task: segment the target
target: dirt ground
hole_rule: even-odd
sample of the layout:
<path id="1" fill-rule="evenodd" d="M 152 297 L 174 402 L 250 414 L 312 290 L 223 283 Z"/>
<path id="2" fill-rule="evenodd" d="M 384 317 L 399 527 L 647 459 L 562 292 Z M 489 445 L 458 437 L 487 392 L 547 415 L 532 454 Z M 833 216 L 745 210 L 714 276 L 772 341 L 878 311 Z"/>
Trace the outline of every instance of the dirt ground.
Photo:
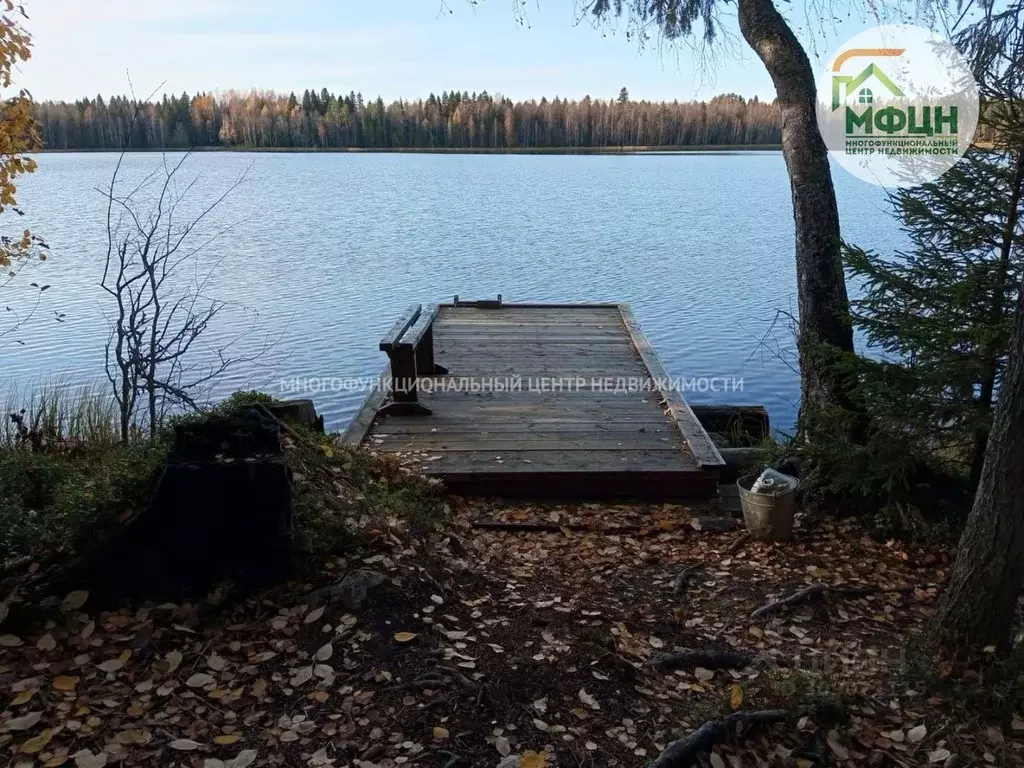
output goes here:
<path id="1" fill-rule="evenodd" d="M 395 521 L 371 523 L 372 544 L 313 584 L 295 584 L 235 604 L 165 604 L 121 612 L 92 613 L 86 594 L 69 594 L 48 625 L 20 632 L 0 622 L 0 765 L 94 768 L 105 765 L 234 768 L 257 766 L 638 766 L 650 766 L 669 743 L 730 712 L 783 708 L 790 714 L 782 723 L 734 730 L 694 764 L 716 766 L 913 766 L 1024 765 L 1024 721 L 1019 714 L 987 721 L 965 716 L 956 698 L 917 690 L 903 677 L 905 640 L 931 616 L 952 562 L 952 552 L 874 540 L 853 521 L 798 527 L 796 540 L 779 544 L 740 540 L 741 531 L 696 530 L 691 520 L 705 510 L 676 505 L 524 505 L 456 500 L 446 529 L 417 540 Z M 355 609 L 352 597 L 311 593 L 361 568 L 384 577 Z M 815 583 L 825 590 L 753 619 L 754 610 Z M 505 530 L 473 527 L 479 518 L 545 527 L 549 530 Z M 669 662 L 662 654 L 698 652 Z"/>

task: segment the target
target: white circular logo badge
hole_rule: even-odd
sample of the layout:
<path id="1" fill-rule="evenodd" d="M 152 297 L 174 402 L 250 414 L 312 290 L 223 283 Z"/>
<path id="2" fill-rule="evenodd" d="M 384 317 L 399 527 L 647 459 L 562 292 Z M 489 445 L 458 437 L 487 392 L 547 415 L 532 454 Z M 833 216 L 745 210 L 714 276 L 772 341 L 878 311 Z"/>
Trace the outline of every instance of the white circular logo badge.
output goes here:
<path id="1" fill-rule="evenodd" d="M 830 154 L 847 170 L 864 181 L 886 187 L 912 187 L 937 179 L 961 158 L 972 142 L 979 115 L 978 89 L 968 64 L 949 40 L 926 28 L 901 24 L 872 28 L 853 37 L 834 54 L 819 81 L 817 113 L 819 127 Z"/>

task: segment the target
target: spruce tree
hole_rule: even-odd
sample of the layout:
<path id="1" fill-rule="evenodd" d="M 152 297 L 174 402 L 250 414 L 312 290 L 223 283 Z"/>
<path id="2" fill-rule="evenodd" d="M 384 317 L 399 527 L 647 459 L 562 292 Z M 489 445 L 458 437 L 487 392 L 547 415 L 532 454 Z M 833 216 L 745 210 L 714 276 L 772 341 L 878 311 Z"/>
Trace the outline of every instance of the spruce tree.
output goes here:
<path id="1" fill-rule="evenodd" d="M 878 429 L 909 445 L 920 457 L 945 466 L 960 465 L 976 485 L 980 474 L 996 399 L 1007 363 L 1007 352 L 1024 256 L 1024 152 L 1019 145 L 994 149 L 972 148 L 959 163 L 933 183 L 899 191 L 892 199 L 912 248 L 886 256 L 847 244 L 843 249 L 850 278 L 862 284 L 863 295 L 851 303 L 855 323 L 865 334 L 878 359 L 863 361 L 858 386 Z"/>

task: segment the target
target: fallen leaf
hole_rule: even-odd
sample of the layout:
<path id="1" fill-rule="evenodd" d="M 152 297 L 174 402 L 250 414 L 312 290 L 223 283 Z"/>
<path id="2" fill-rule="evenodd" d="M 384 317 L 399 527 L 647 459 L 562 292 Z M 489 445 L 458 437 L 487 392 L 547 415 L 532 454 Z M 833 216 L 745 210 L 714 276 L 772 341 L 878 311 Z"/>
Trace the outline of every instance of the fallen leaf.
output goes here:
<path id="1" fill-rule="evenodd" d="M 447 728 L 435 726 L 433 729 L 433 739 L 439 741 L 449 738 L 449 732 Z"/>
<path id="2" fill-rule="evenodd" d="M 124 667 L 124 662 L 119 659 L 111 659 L 98 664 L 97 666 L 100 670 L 108 673 L 112 673 L 117 671 Z"/>
<path id="3" fill-rule="evenodd" d="M 89 596 L 89 592 L 84 590 L 77 590 L 69 593 L 63 600 L 61 606 L 61 610 L 65 612 L 74 611 L 78 610 L 84 606 L 87 601 Z"/>
<path id="4" fill-rule="evenodd" d="M 710 756 L 710 761 L 713 768 L 726 768 L 725 762 L 721 756 L 716 752 L 711 752 L 709 758 Z"/>
<path id="5" fill-rule="evenodd" d="M 311 611 L 305 616 L 304 621 L 305 624 L 309 624 L 314 622 L 320 619 L 323 616 L 325 608 L 322 606 Z"/>
<path id="6" fill-rule="evenodd" d="M 42 712 L 32 712 L 19 717 L 13 718 L 7 721 L 6 728 L 13 731 L 21 731 L 28 730 L 35 726 L 40 720 L 42 716 Z"/>
<path id="7" fill-rule="evenodd" d="M 744 698 L 742 686 L 737 685 L 733 685 L 730 690 L 730 704 L 733 710 L 737 710 L 742 706 Z"/>
<path id="8" fill-rule="evenodd" d="M 407 643 L 411 641 L 417 637 L 416 633 L 401 631 L 403 632 L 396 632 L 394 635 L 394 641 L 401 643 Z"/>
<path id="9" fill-rule="evenodd" d="M 76 676 L 59 676 L 53 680 L 53 688 L 62 691 L 71 691 L 75 690 L 80 678 Z"/>
<path id="10" fill-rule="evenodd" d="M 207 666 L 215 671 L 220 671 L 224 670 L 227 664 L 226 660 L 213 651 L 207 660 Z"/>
<path id="11" fill-rule="evenodd" d="M 546 697 L 533 701 L 532 705 L 535 710 L 541 714 L 544 714 L 547 710 L 547 698 Z"/>
<path id="12" fill-rule="evenodd" d="M 28 740 L 21 745 L 20 752 L 27 754 L 34 754 L 39 752 L 47 746 L 53 737 L 53 730 L 47 729 L 40 734 Z"/>
<path id="13" fill-rule="evenodd" d="M 186 682 L 186 686 L 196 688 L 203 687 L 214 682 L 214 678 L 210 675 L 206 673 L 196 673 L 189 677 Z"/>
<path id="14" fill-rule="evenodd" d="M 243 750 L 234 758 L 226 762 L 226 768 L 247 768 L 254 763 L 258 755 L 257 750 L 247 749 L 249 750 Z"/>
<path id="15" fill-rule="evenodd" d="M 19 692 L 12 701 L 10 706 L 18 706 L 27 702 L 32 698 L 36 691 L 36 689 L 28 688 Z"/>
<path id="16" fill-rule="evenodd" d="M 664 648 L 665 642 L 661 639 L 655 636 L 649 636 L 649 643 L 653 648 L 658 649 Z"/>
<path id="17" fill-rule="evenodd" d="M 503 756 L 508 756 L 511 752 L 511 746 L 507 737 L 500 736 L 495 739 L 494 745 L 498 752 Z"/>
<path id="18" fill-rule="evenodd" d="M 319 648 L 314 657 L 319 661 L 327 661 L 333 656 L 333 646 L 331 643 L 327 643 Z"/>
<path id="19" fill-rule="evenodd" d="M 175 650 L 166 654 L 165 659 L 168 663 L 169 666 L 168 673 L 173 674 L 181 664 L 183 659 L 182 652 Z"/>
<path id="20" fill-rule="evenodd" d="M 697 679 L 703 682 L 707 682 L 714 678 L 715 674 L 714 671 L 701 667 L 695 667 L 694 674 Z"/>
<path id="21" fill-rule="evenodd" d="M 535 727 L 539 730 L 543 732 L 547 732 L 550 730 L 550 726 L 545 722 L 537 718 L 533 718 L 533 723 Z"/>
<path id="22" fill-rule="evenodd" d="M 51 633 L 47 632 L 38 639 L 36 648 L 43 651 L 50 651 L 57 647 L 56 641 Z"/>
<path id="23" fill-rule="evenodd" d="M 522 754 L 519 763 L 519 768 L 546 768 L 547 764 L 547 758 L 546 753 L 539 753 L 531 751 L 527 751 Z"/>
<path id="24" fill-rule="evenodd" d="M 108 756 L 106 752 L 102 751 L 96 754 L 86 751 L 87 752 L 75 754 L 75 764 L 76 768 L 104 768 L 107 764 L 108 760 Z"/>
<path id="25" fill-rule="evenodd" d="M 932 763 L 942 762 L 951 756 L 951 752 L 947 749 L 941 748 L 936 750 L 935 750 L 928 753 L 928 760 Z"/>
<path id="26" fill-rule="evenodd" d="M 17 636 L 10 634 L 0 635 L 0 646 L 5 647 L 19 647 L 24 642 Z"/>
<path id="27" fill-rule="evenodd" d="M 306 666 L 297 670 L 291 678 L 289 682 L 292 687 L 298 687 L 305 684 L 311 680 L 313 676 L 313 670 L 312 666 Z"/>
<path id="28" fill-rule="evenodd" d="M 174 740 L 169 743 L 169 747 L 175 750 L 182 751 L 194 751 L 203 745 L 191 739 L 184 738 Z"/>
<path id="29" fill-rule="evenodd" d="M 241 740 L 241 735 L 236 733 L 234 734 L 223 734 L 216 736 L 213 740 L 216 745 L 230 745 L 236 743 Z"/>
<path id="30" fill-rule="evenodd" d="M 918 743 L 922 741 L 927 734 L 927 730 L 926 725 L 922 724 L 910 729 L 907 733 L 907 738 L 910 743 Z"/>
<path id="31" fill-rule="evenodd" d="M 581 702 L 592 709 L 599 710 L 600 708 L 599 702 L 582 687 L 578 693 L 578 696 Z"/>
<path id="32" fill-rule="evenodd" d="M 120 732 L 116 735 L 115 740 L 118 744 L 125 745 L 135 744 L 136 745 L 143 745 L 148 743 L 152 737 L 148 731 L 134 729 Z"/>
<path id="33" fill-rule="evenodd" d="M 828 745 L 835 755 L 841 760 L 847 760 L 849 757 L 849 752 L 839 741 L 839 734 L 834 730 L 828 732 L 827 741 Z"/>

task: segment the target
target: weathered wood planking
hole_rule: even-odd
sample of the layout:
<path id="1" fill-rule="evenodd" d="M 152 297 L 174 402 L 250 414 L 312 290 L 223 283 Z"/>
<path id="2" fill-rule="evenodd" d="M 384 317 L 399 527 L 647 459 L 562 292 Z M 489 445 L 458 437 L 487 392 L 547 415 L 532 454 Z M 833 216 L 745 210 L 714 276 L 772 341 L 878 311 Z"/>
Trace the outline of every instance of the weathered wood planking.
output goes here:
<path id="1" fill-rule="evenodd" d="M 432 334 L 434 360 L 449 373 L 419 378 L 419 399 L 431 414 L 373 416 L 383 403 L 373 392 L 346 434 L 346 440 L 401 457 L 405 462 L 465 492 L 513 496 L 688 498 L 714 495 L 721 458 L 678 391 L 654 386 L 668 378 L 627 305 L 508 304 L 493 308 L 441 305 L 417 314 L 415 306 L 405 313 L 387 337 L 400 346 L 403 334 Z M 519 381 L 521 388 L 471 388 L 471 381 Z M 619 379 L 642 384 L 638 391 L 615 390 Z"/>

